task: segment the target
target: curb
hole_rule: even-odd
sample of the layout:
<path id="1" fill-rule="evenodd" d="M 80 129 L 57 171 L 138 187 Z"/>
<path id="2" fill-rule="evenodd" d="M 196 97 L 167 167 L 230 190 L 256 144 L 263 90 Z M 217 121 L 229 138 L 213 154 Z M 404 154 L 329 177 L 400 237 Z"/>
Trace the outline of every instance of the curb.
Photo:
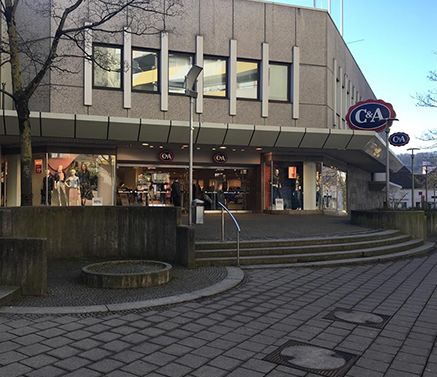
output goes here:
<path id="1" fill-rule="evenodd" d="M 30 307 L 10 306 L 0 307 L 0 314 L 47 314 L 51 315 L 56 314 L 77 314 L 100 313 L 107 313 L 121 311 L 149 308 L 182 303 L 208 297 L 222 293 L 235 287 L 240 284 L 244 277 L 244 273 L 240 268 L 234 267 L 226 267 L 227 275 L 225 279 L 211 286 L 195 291 L 178 295 L 142 301 L 128 302 L 124 303 L 103 305 L 79 306 L 51 307 Z"/>

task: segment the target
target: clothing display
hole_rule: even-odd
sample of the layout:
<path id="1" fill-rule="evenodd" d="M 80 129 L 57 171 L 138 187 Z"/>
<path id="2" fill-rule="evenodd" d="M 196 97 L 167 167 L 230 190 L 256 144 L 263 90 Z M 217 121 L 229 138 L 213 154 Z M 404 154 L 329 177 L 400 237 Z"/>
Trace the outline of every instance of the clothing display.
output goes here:
<path id="1" fill-rule="evenodd" d="M 65 185 L 69 188 L 68 192 L 69 204 L 71 206 L 76 206 L 81 205 L 80 198 L 80 181 L 78 176 L 76 176 L 76 171 L 72 170 L 71 174 L 65 181 Z"/>
<path id="2" fill-rule="evenodd" d="M 87 200 L 91 200 L 93 199 L 93 195 L 91 185 L 91 181 L 90 172 L 86 169 L 84 170 L 80 170 L 78 174 L 78 175 L 80 182 L 80 193 L 82 200 L 86 199 Z"/>
<path id="3" fill-rule="evenodd" d="M 54 188 L 55 183 L 55 179 L 51 173 L 50 173 L 44 177 L 43 178 L 41 192 L 41 205 L 51 205 L 52 197 L 52 192 Z"/>
<path id="4" fill-rule="evenodd" d="M 54 186 L 57 192 L 59 206 L 65 205 L 68 206 L 68 201 L 65 186 L 65 174 L 62 169 L 62 167 L 59 167 L 57 172 L 55 175 L 55 186 Z"/>

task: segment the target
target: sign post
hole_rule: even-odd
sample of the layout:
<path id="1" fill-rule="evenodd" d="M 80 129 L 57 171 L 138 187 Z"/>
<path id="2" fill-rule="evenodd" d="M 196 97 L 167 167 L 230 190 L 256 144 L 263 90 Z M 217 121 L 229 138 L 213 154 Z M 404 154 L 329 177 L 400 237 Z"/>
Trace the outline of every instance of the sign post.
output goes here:
<path id="1" fill-rule="evenodd" d="M 366 100 L 357 103 L 349 108 L 346 118 L 346 122 L 351 129 L 379 132 L 385 131 L 386 161 L 386 188 L 385 203 L 384 207 L 389 208 L 389 139 L 390 127 L 393 121 L 397 121 L 396 114 L 391 104 L 380 100 Z"/>

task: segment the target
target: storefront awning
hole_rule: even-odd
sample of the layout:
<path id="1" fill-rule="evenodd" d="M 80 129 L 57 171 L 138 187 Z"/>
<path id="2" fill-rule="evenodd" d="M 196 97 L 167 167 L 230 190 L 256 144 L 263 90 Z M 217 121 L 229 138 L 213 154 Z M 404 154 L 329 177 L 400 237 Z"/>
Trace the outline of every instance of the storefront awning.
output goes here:
<path id="1" fill-rule="evenodd" d="M 313 128 L 285 127 L 246 124 L 216 123 L 205 122 L 194 124 L 195 131 L 194 140 L 196 144 L 205 145 L 274 148 L 300 150 L 307 150 L 336 151 L 336 156 L 341 156 L 343 161 L 348 162 L 348 154 L 353 151 L 354 161 L 356 161 L 357 152 L 363 153 L 366 158 L 370 157 L 385 166 L 385 143 L 377 133 L 365 131 Z M 32 136 L 38 138 L 56 138 L 86 140 L 96 140 L 158 143 L 187 144 L 189 139 L 189 123 L 185 121 L 178 121 L 117 117 L 110 117 L 76 114 L 61 114 L 41 112 L 31 112 Z M 16 112 L 11 110 L 3 110 L 0 119 L 0 136 L 15 136 L 19 135 L 18 125 Z M 395 171 L 399 170 L 403 165 L 393 152 L 390 152 L 390 167 Z"/>

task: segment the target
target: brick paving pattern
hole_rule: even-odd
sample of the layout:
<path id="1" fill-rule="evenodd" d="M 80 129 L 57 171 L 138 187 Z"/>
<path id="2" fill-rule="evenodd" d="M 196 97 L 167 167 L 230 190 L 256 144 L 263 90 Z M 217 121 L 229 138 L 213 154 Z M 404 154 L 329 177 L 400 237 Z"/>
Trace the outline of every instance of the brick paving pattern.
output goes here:
<path id="1" fill-rule="evenodd" d="M 396 377 L 437 377 L 437 349 L 436 345 L 437 325 L 437 253 L 430 256 L 382 264 L 318 269 L 270 269 L 248 271 L 244 281 L 239 287 L 220 295 L 198 301 L 152 310 L 115 313 L 111 315 L 61 316 L 0 316 L 0 376 L 48 377 L 52 376 L 167 377 L 189 376 L 194 377 L 255 377 L 318 376 L 304 371 L 268 362 L 262 359 L 290 339 L 358 355 L 358 360 L 346 375 L 350 377 Z M 338 307 L 392 316 L 383 329 L 324 319 L 327 313 Z"/>

